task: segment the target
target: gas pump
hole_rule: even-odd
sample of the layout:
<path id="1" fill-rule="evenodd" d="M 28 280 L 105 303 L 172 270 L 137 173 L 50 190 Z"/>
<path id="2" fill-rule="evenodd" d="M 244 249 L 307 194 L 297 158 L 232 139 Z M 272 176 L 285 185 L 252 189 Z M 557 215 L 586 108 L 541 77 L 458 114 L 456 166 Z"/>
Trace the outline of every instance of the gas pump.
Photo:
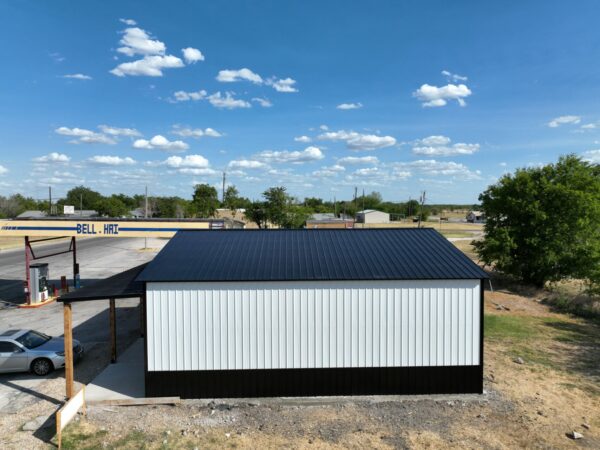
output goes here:
<path id="1" fill-rule="evenodd" d="M 31 303 L 39 303 L 49 299 L 48 286 L 47 281 L 48 283 L 49 274 L 48 263 L 37 263 L 35 264 L 30 264 Z"/>

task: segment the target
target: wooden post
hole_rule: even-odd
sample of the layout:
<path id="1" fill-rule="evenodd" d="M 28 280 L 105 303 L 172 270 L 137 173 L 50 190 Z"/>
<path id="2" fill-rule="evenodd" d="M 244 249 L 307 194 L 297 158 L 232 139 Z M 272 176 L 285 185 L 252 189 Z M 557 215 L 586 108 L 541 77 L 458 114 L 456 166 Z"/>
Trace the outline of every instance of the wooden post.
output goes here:
<path id="1" fill-rule="evenodd" d="M 116 325 L 116 316 L 115 299 L 111 298 L 109 301 L 110 306 L 109 311 L 110 328 L 111 342 L 111 363 L 115 363 L 117 358 L 117 348 Z"/>
<path id="2" fill-rule="evenodd" d="M 72 304 L 65 301 L 63 310 L 64 312 L 64 341 L 65 363 L 66 396 L 68 400 L 73 397 L 74 389 L 73 356 L 73 348 L 72 325 Z"/>

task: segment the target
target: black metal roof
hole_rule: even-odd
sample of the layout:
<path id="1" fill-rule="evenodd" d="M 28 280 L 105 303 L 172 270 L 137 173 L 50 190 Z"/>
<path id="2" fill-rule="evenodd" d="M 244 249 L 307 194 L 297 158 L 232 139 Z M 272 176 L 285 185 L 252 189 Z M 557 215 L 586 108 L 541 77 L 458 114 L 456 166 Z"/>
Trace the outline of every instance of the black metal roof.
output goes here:
<path id="1" fill-rule="evenodd" d="M 148 262 L 102 280 L 99 280 L 86 286 L 63 295 L 58 298 L 58 302 L 73 302 L 86 301 L 115 298 L 127 298 L 140 297 L 144 292 L 144 283 L 135 279 L 146 266 Z"/>
<path id="2" fill-rule="evenodd" d="M 207 231 L 179 231 L 139 275 L 138 281 L 297 281 L 320 280 L 393 280 L 436 279 L 479 279 L 488 277 L 486 273 L 439 233 L 433 229 L 421 228 L 397 229 L 358 229 L 352 230 L 332 229 L 272 230 L 229 230 L 218 233 Z"/>

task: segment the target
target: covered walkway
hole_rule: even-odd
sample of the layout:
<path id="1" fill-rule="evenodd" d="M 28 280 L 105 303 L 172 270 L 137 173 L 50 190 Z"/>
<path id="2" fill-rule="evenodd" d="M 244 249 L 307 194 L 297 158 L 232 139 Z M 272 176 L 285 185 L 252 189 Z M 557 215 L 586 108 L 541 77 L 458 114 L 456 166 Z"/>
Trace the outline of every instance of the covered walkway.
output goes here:
<path id="1" fill-rule="evenodd" d="M 138 275 L 147 265 L 143 264 L 108 278 L 98 281 L 78 290 L 65 294 L 58 299 L 64 306 L 65 369 L 66 389 L 66 396 L 69 400 L 74 394 L 73 349 L 72 343 L 73 339 L 72 328 L 72 304 L 79 302 L 108 299 L 109 303 L 109 321 L 111 345 L 111 363 L 117 363 L 116 303 L 117 299 L 140 298 L 140 329 L 142 337 L 145 329 L 144 319 L 145 315 L 145 298 L 144 283 L 136 281 Z M 142 364 L 141 381 L 140 387 L 142 394 L 144 390 L 143 379 L 143 350 L 141 357 Z M 122 366 L 114 370 L 117 375 L 121 369 L 126 371 L 127 367 Z M 139 344 L 140 340 L 127 351 L 132 350 L 138 345 L 143 349 L 143 345 Z M 127 382 L 135 383 L 135 381 L 128 380 Z M 132 361 L 137 360 L 132 357 Z"/>

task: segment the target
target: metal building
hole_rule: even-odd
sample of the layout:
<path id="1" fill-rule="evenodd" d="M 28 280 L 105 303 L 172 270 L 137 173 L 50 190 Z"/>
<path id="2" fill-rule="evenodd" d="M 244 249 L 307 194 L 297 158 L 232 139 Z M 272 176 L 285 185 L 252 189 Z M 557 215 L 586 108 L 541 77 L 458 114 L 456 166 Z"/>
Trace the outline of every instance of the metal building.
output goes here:
<path id="1" fill-rule="evenodd" d="M 356 214 L 356 222 L 364 224 L 386 224 L 390 223 L 390 215 L 382 211 L 373 210 L 366 209 L 368 210 L 358 211 Z"/>
<path id="2" fill-rule="evenodd" d="M 483 359 L 483 281 L 488 275 L 433 229 L 385 229 L 343 230 L 229 230 L 225 232 L 180 231 L 137 278 L 146 285 L 146 396 L 179 396 L 183 398 L 324 395 L 447 393 L 482 393 Z"/>

